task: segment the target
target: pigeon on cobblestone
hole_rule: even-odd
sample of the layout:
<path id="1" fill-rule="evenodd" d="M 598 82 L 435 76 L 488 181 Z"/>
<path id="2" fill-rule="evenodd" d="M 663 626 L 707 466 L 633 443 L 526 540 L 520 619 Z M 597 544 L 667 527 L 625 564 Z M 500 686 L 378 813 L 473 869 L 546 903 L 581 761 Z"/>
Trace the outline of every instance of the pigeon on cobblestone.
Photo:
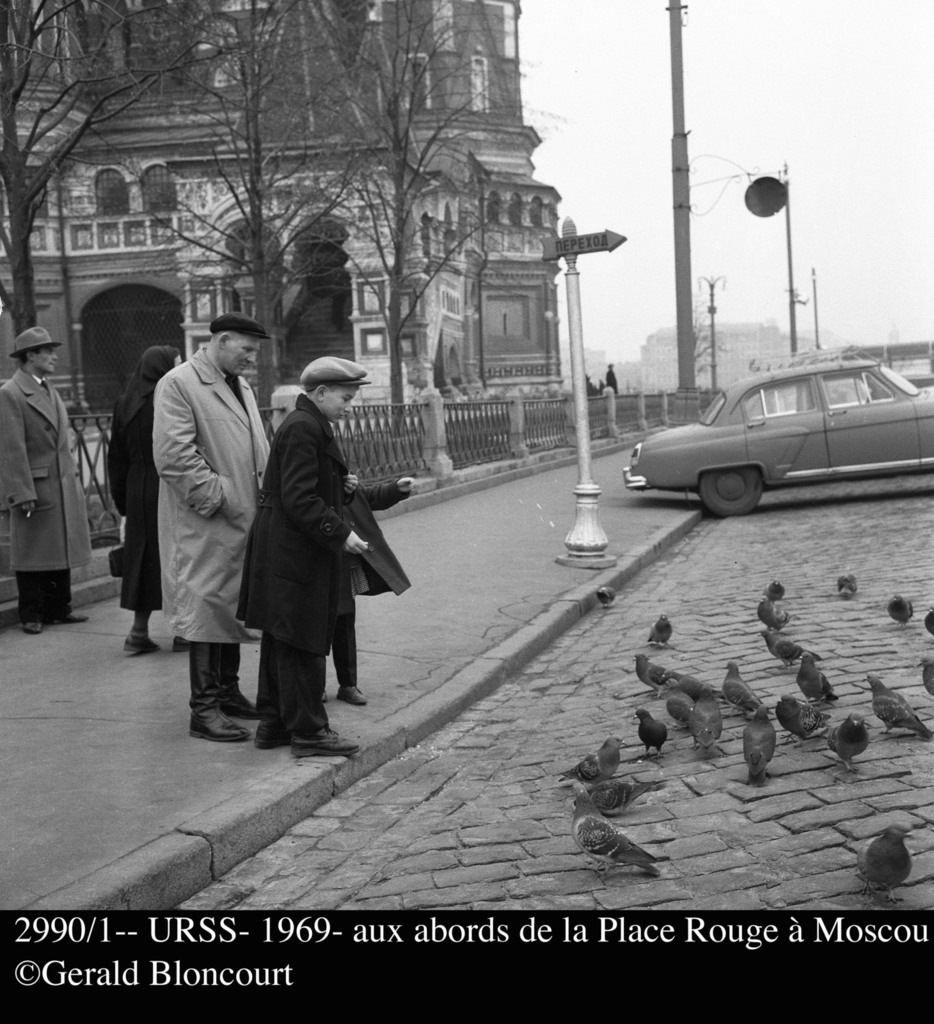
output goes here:
<path id="1" fill-rule="evenodd" d="M 649 634 L 648 643 L 657 646 L 666 646 L 672 634 L 672 626 L 668 618 L 665 614 L 661 614 L 652 627 Z"/>
<path id="2" fill-rule="evenodd" d="M 765 588 L 764 592 L 765 596 L 772 602 L 782 600 L 785 594 L 785 588 L 778 580 L 774 580 Z"/>
<path id="3" fill-rule="evenodd" d="M 589 755 L 572 768 L 562 773 L 559 779 L 574 780 L 591 785 L 604 781 L 612 776 L 619 766 L 621 739 L 611 737 L 607 739 L 597 753 Z"/>
<path id="4" fill-rule="evenodd" d="M 871 673 L 867 676 L 873 695 L 872 704 L 873 712 L 885 725 L 885 732 L 888 733 L 892 728 L 907 729 L 925 739 L 931 739 L 934 735 L 920 720 L 908 702 L 896 691 L 886 687 L 879 677 Z"/>
<path id="5" fill-rule="evenodd" d="M 775 631 L 769 629 L 760 631 L 770 652 L 777 658 L 782 661 L 785 667 L 789 667 L 805 653 L 810 653 L 815 661 L 822 660 L 820 656 L 806 650 L 791 640 L 781 636 Z"/>
<path id="6" fill-rule="evenodd" d="M 838 577 L 837 588 L 839 596 L 848 600 L 857 592 L 857 581 L 854 575 L 849 573 Z"/>
<path id="7" fill-rule="evenodd" d="M 934 636 L 934 607 L 928 609 L 928 611 L 923 621 L 926 629 L 930 633 Z"/>
<path id="8" fill-rule="evenodd" d="M 606 586 L 602 586 L 597 590 L 596 595 L 599 602 L 604 609 L 607 609 L 613 602 L 616 596 L 616 592 L 612 587 Z"/>
<path id="9" fill-rule="evenodd" d="M 680 728 L 687 728 L 694 701 L 688 694 L 681 690 L 678 683 L 669 688 L 668 696 L 666 702 L 666 709 L 669 715 L 673 718 Z"/>
<path id="10" fill-rule="evenodd" d="M 713 750 L 722 732 L 722 718 L 719 706 L 710 686 L 705 686 L 703 694 L 695 703 L 688 716 L 688 727 L 694 739 L 694 748 L 700 747 L 703 755 L 708 756 Z"/>
<path id="11" fill-rule="evenodd" d="M 699 680 L 696 677 L 673 670 L 665 670 L 661 677 L 661 684 L 668 685 L 675 683 L 685 694 L 686 692 L 694 701 L 700 696 L 705 685 Z"/>
<path id="12" fill-rule="evenodd" d="M 827 741 L 829 749 L 837 754 L 846 766 L 847 770 L 853 772 L 857 770 L 850 763 L 853 758 L 865 751 L 869 743 L 869 734 L 864 722 L 863 716 L 857 713 L 851 713 L 845 721 L 834 727 L 827 733 Z"/>
<path id="13" fill-rule="evenodd" d="M 590 796 L 596 808 L 605 816 L 612 817 L 620 815 L 641 796 L 647 792 L 662 788 L 665 784 L 664 780 L 659 780 L 648 782 L 640 782 L 614 778 L 601 783 L 590 790 Z"/>
<path id="14" fill-rule="evenodd" d="M 805 651 L 801 657 L 801 663 L 796 678 L 797 684 L 806 698 L 813 703 L 839 700 L 825 674 L 816 667 L 813 655 Z"/>
<path id="15" fill-rule="evenodd" d="M 768 774 L 767 767 L 774 754 L 776 743 L 776 732 L 769 719 L 768 710 L 765 705 L 760 705 L 753 719 L 746 725 L 743 735 L 743 751 L 748 767 L 748 777 L 747 781 L 749 785 L 763 785 Z"/>
<path id="16" fill-rule="evenodd" d="M 790 620 L 791 617 L 789 613 L 779 608 L 767 597 L 763 595 L 759 601 L 757 609 L 757 615 L 761 622 L 768 628 L 777 631 L 781 631 Z"/>
<path id="17" fill-rule="evenodd" d="M 925 690 L 932 696 L 934 696 L 934 658 L 928 657 L 924 657 L 919 664 L 922 668 L 922 680 Z"/>
<path id="18" fill-rule="evenodd" d="M 865 882 L 862 894 L 871 896 L 873 886 L 882 886 L 887 892 L 887 899 L 891 902 L 898 902 L 899 898 L 894 895 L 893 888 L 908 879 L 912 868 L 911 857 L 904 840 L 911 830 L 908 826 L 894 825 L 885 829 L 882 834 L 865 845 L 858 853 L 857 866 L 858 872 Z"/>
<path id="19" fill-rule="evenodd" d="M 742 678 L 737 665 L 735 661 L 729 661 L 725 678 L 721 688 L 722 695 L 728 704 L 744 713 L 755 713 L 762 703 Z"/>
<path id="20" fill-rule="evenodd" d="M 801 702 L 790 696 L 782 696 L 775 708 L 776 718 L 783 729 L 799 739 L 808 739 L 825 726 L 829 720 L 829 715 L 820 711 L 809 704 Z"/>
<path id="21" fill-rule="evenodd" d="M 630 865 L 637 867 L 655 877 L 661 874 L 655 864 L 656 858 L 630 841 L 623 832 L 602 816 L 585 788 L 580 783 L 574 783 L 575 804 L 572 825 L 572 837 L 579 848 L 590 858 L 597 861 L 597 871 L 606 871 L 609 867 Z"/>
<path id="22" fill-rule="evenodd" d="M 911 601 L 897 594 L 892 597 L 888 604 L 887 610 L 890 617 L 902 626 L 906 625 L 913 615 L 913 606 Z"/>
<path id="23" fill-rule="evenodd" d="M 649 756 L 650 747 L 655 747 L 657 751 L 657 756 L 660 756 L 662 746 L 667 739 L 667 726 L 663 723 L 655 720 L 648 711 L 640 708 L 635 711 L 635 715 L 639 718 L 638 734 L 639 738 L 645 746 L 645 757 Z"/>
<path id="24" fill-rule="evenodd" d="M 652 663 L 646 655 L 638 653 L 635 657 L 635 668 L 637 676 L 641 681 L 655 691 L 656 697 L 660 697 L 663 689 L 663 677 L 666 671 L 662 666 Z"/>

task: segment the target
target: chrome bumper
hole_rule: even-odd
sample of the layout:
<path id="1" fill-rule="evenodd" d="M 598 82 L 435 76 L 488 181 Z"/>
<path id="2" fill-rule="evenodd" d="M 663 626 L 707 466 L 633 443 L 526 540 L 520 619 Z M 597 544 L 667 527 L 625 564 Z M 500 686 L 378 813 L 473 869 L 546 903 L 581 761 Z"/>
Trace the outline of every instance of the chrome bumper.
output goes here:
<path id="1" fill-rule="evenodd" d="M 626 488 L 630 490 L 636 490 L 641 491 L 650 488 L 645 477 L 632 474 L 630 465 L 623 468 L 624 483 Z"/>

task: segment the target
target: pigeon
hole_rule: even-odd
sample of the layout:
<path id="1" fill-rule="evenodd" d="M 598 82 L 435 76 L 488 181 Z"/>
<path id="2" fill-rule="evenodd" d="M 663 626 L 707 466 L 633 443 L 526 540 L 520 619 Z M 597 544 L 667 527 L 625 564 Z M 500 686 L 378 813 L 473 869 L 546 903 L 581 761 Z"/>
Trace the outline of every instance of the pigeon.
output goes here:
<path id="1" fill-rule="evenodd" d="M 924 619 L 924 625 L 927 631 L 933 635 L 934 635 L 934 607 L 928 609 L 928 611 Z"/>
<path id="2" fill-rule="evenodd" d="M 664 723 L 654 720 L 649 712 L 639 707 L 634 714 L 639 718 L 638 735 L 645 746 L 645 756 L 648 757 L 650 747 L 655 747 L 657 751 L 657 756 L 660 756 L 661 748 L 667 738 L 667 727 Z"/>
<path id="3" fill-rule="evenodd" d="M 912 867 L 911 857 L 904 841 L 912 829 L 901 825 L 894 825 L 887 828 L 878 836 L 864 846 L 858 853 L 857 864 L 858 873 L 865 881 L 863 895 L 870 895 L 874 885 L 884 887 L 887 892 L 887 899 L 891 902 L 898 902 L 899 898 L 895 897 L 892 890 L 908 878 Z"/>
<path id="4" fill-rule="evenodd" d="M 835 693 L 825 674 L 818 669 L 814 663 L 814 656 L 805 651 L 801 657 L 801 663 L 795 680 L 804 695 L 811 702 L 833 701 L 839 699 Z"/>
<path id="5" fill-rule="evenodd" d="M 616 592 L 612 587 L 606 586 L 602 586 L 597 590 L 596 595 L 599 602 L 604 609 L 607 609 L 613 602 L 616 596 Z"/>
<path id="6" fill-rule="evenodd" d="M 651 629 L 647 643 L 658 646 L 666 646 L 672 634 L 672 626 L 666 615 L 661 614 Z"/>
<path id="7" fill-rule="evenodd" d="M 673 718 L 680 728 L 687 728 L 691 711 L 694 705 L 694 700 L 677 685 L 670 687 L 666 705 L 669 715 Z"/>
<path id="8" fill-rule="evenodd" d="M 885 724 L 886 734 L 893 728 L 907 729 L 926 739 L 931 739 L 934 735 L 920 720 L 909 704 L 899 693 L 886 687 L 879 677 L 871 673 L 867 676 L 873 695 L 872 705 L 874 714 Z"/>
<path id="9" fill-rule="evenodd" d="M 663 677 L 666 671 L 662 666 L 652 663 L 645 654 L 636 654 L 635 659 L 635 667 L 638 678 L 649 687 L 655 691 L 656 697 L 660 697 L 663 684 Z"/>
<path id="10" fill-rule="evenodd" d="M 765 588 L 764 592 L 765 596 L 771 601 L 777 601 L 782 600 L 785 594 L 785 588 L 778 580 L 774 580 Z"/>
<path id="11" fill-rule="evenodd" d="M 775 708 L 776 717 L 783 729 L 799 739 L 808 739 L 829 722 L 829 715 L 818 710 L 809 704 L 800 702 L 796 698 L 789 696 L 782 696 Z"/>
<path id="12" fill-rule="evenodd" d="M 703 694 L 695 703 L 688 716 L 688 727 L 694 738 L 694 748 L 700 747 L 704 756 L 708 755 L 713 749 L 722 732 L 722 718 L 718 703 L 710 687 L 705 685 Z"/>
<path id="13" fill-rule="evenodd" d="M 695 677 L 690 675 L 681 673 L 674 670 L 666 670 L 661 677 L 661 683 L 667 685 L 673 682 L 685 693 L 691 697 L 692 701 L 697 699 L 701 694 L 705 685 Z"/>
<path id="14" fill-rule="evenodd" d="M 595 806 L 604 816 L 613 817 L 621 814 L 642 795 L 665 785 L 664 780 L 645 782 L 632 781 L 614 778 L 601 783 L 590 790 L 590 796 Z"/>
<path id="15" fill-rule="evenodd" d="M 748 767 L 748 777 L 747 781 L 749 785 L 763 785 L 767 775 L 767 767 L 774 754 L 776 743 L 776 732 L 769 719 L 768 710 L 765 705 L 760 705 L 756 711 L 753 720 L 746 725 L 743 735 L 743 751 Z"/>
<path id="16" fill-rule="evenodd" d="M 922 680 L 925 690 L 932 696 L 934 696 L 934 658 L 924 657 L 919 664 L 922 666 Z"/>
<path id="17" fill-rule="evenodd" d="M 616 826 L 604 819 L 585 788 L 579 782 L 573 785 L 575 804 L 572 825 L 572 837 L 579 848 L 590 858 L 598 862 L 597 871 L 604 871 L 613 866 L 628 865 L 635 866 L 656 877 L 661 873 L 655 865 L 656 858 L 630 841 Z"/>
<path id="18" fill-rule="evenodd" d="M 621 740 L 613 737 L 607 739 L 598 752 L 587 756 L 574 767 L 557 776 L 561 779 L 575 780 L 591 785 L 604 781 L 612 776 L 619 765 Z"/>
<path id="19" fill-rule="evenodd" d="M 787 638 L 779 636 L 777 632 L 772 630 L 763 630 L 759 632 L 764 638 L 769 651 L 777 658 L 782 661 L 785 667 L 789 667 L 805 653 L 810 653 L 814 661 L 823 660 L 820 656 L 812 652 L 808 652 L 797 644 Z"/>
<path id="20" fill-rule="evenodd" d="M 857 583 L 856 578 L 852 573 L 839 576 L 837 582 L 837 588 L 839 596 L 848 600 L 857 592 Z"/>
<path id="21" fill-rule="evenodd" d="M 888 603 L 887 610 L 890 617 L 902 626 L 906 625 L 913 615 L 913 609 L 912 602 L 896 594 L 892 598 Z"/>
<path id="22" fill-rule="evenodd" d="M 832 728 L 827 735 L 827 741 L 829 749 L 838 754 L 848 771 L 857 771 L 850 763 L 853 758 L 866 750 L 869 742 L 869 734 L 864 722 L 863 716 L 857 713 L 851 713 L 844 722 Z"/>
<path id="23" fill-rule="evenodd" d="M 762 703 L 741 677 L 737 664 L 733 661 L 729 661 L 725 678 L 721 688 L 722 694 L 727 703 L 743 712 L 755 713 Z"/>
<path id="24" fill-rule="evenodd" d="M 782 610 L 772 603 L 769 598 L 763 595 L 760 599 L 757 610 L 758 618 L 767 628 L 778 631 L 782 630 L 786 624 L 790 621 L 791 615 L 787 612 Z"/>

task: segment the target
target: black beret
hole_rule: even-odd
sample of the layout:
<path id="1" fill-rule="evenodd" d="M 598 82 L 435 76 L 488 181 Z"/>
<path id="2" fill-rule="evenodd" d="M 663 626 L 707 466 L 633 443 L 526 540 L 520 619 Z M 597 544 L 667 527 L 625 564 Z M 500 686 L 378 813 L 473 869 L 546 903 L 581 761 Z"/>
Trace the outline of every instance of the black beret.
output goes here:
<path id="1" fill-rule="evenodd" d="M 214 319 L 209 326 L 211 335 L 226 331 L 255 336 L 264 339 L 271 339 L 264 326 L 257 321 L 240 313 L 230 312 L 222 315 Z"/>

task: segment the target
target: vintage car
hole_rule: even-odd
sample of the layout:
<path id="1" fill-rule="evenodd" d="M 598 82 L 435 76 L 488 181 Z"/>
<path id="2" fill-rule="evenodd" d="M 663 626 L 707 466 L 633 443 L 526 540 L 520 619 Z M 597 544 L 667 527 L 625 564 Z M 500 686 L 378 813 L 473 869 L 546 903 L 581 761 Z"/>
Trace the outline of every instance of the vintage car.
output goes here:
<path id="1" fill-rule="evenodd" d="M 719 394 L 697 423 L 654 432 L 637 444 L 623 475 L 627 489 L 695 490 L 708 510 L 719 516 L 743 515 L 755 508 L 765 488 L 850 478 L 872 477 L 934 469 L 934 390 L 922 390 L 879 362 L 865 358 L 842 358 L 769 371 L 739 382 Z"/>

